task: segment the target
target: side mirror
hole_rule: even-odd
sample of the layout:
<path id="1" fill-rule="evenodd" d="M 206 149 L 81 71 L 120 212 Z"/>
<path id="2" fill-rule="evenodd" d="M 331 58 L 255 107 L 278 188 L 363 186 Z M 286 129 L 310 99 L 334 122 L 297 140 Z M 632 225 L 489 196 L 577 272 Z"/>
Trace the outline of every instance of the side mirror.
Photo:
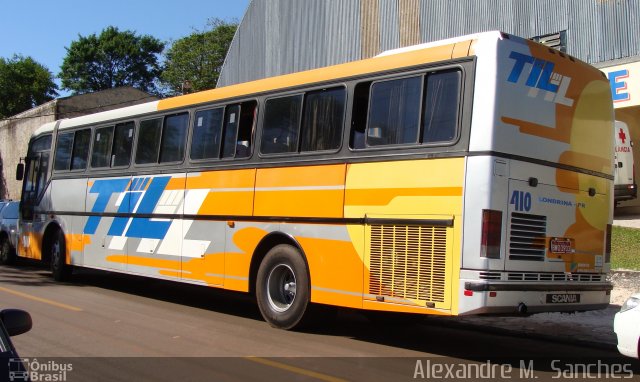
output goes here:
<path id="1" fill-rule="evenodd" d="M 24 176 L 24 163 L 18 163 L 16 169 L 16 180 L 18 181 L 22 181 Z"/>
<path id="2" fill-rule="evenodd" d="M 29 331 L 32 327 L 32 321 L 31 317 L 29 313 L 25 311 L 17 309 L 6 309 L 1 311 L 0 312 L 0 319 L 4 325 L 7 331 L 10 336 L 14 336 L 22 334 Z"/>

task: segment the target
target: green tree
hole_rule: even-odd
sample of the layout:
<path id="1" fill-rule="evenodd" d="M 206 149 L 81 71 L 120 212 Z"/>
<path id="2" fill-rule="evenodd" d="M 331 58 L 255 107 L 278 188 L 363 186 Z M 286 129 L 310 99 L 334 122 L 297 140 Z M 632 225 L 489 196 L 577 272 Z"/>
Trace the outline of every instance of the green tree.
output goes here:
<path id="1" fill-rule="evenodd" d="M 0 118 L 6 118 L 27 110 L 51 100 L 57 95 L 57 86 L 53 80 L 53 75 L 47 68 L 30 57 L 24 57 L 19 55 L 15 55 L 10 59 L 0 58 Z"/>
<path id="2" fill-rule="evenodd" d="M 67 54 L 64 59 L 59 76 L 62 82 L 62 87 L 72 91 L 76 94 L 98 91 L 123 86 L 131 86 L 143 91 L 156 92 L 155 84 L 161 72 L 158 56 L 164 50 L 164 43 L 154 37 L 147 35 L 138 36 L 132 31 L 119 31 L 117 27 L 109 26 L 102 31 L 99 36 L 93 34 L 85 37 L 81 36 L 67 48 Z"/>
<path id="3" fill-rule="evenodd" d="M 161 78 L 172 94 L 180 94 L 192 91 L 199 91 L 214 88 L 216 84 L 228 50 L 238 25 L 236 22 L 228 22 L 218 19 L 209 19 L 208 24 L 208 30 L 195 32 L 188 36 L 175 41 L 165 53 L 165 67 Z"/>

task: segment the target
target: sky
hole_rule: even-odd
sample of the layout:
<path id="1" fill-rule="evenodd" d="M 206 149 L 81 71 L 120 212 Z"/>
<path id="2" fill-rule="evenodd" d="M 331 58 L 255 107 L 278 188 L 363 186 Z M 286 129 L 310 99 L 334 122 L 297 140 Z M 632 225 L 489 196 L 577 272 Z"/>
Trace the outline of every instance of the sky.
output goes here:
<path id="1" fill-rule="evenodd" d="M 250 0 L 112 0 L 95 2 L 86 0 L 32 0 L 28 1 L 14 0 L 0 0 L 0 57 L 11 58 L 15 54 L 30 56 L 36 61 L 48 68 L 56 77 L 59 73 L 61 64 L 72 41 L 77 40 L 79 35 L 86 36 L 99 33 L 108 26 L 115 26 L 122 30 L 131 30 L 140 35 L 150 35 L 166 42 L 174 41 L 190 34 L 195 30 L 205 30 L 208 18 L 218 18 L 229 21 L 242 19 Z M 60 95 L 68 95 L 63 91 L 59 91 Z"/>

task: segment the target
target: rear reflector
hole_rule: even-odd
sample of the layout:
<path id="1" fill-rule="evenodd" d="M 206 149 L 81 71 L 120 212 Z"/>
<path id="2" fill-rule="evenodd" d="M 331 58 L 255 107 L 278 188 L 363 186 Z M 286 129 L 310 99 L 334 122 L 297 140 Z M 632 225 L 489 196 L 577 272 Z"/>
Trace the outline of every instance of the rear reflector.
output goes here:
<path id="1" fill-rule="evenodd" d="M 494 210 L 483 210 L 482 217 L 481 257 L 484 257 L 494 259 L 499 259 L 500 256 L 502 221 L 502 212 Z"/>
<path id="2" fill-rule="evenodd" d="M 467 296 L 473 296 L 473 291 L 469 290 L 464 290 L 464 295 Z"/>

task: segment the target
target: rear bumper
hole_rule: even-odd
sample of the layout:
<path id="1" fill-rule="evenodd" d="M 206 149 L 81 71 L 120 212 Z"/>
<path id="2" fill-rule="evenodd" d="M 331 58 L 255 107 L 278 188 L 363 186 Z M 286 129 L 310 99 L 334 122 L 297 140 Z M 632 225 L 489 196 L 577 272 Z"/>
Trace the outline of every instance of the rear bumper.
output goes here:
<path id="1" fill-rule="evenodd" d="M 633 184 L 617 185 L 614 186 L 614 200 L 618 202 L 621 201 L 636 199 L 637 197 L 637 184 Z"/>
<path id="2" fill-rule="evenodd" d="M 571 312 L 604 309 L 609 305 L 611 291 L 614 287 L 610 282 L 574 283 L 567 283 L 539 282 L 535 283 L 519 282 L 461 280 L 461 290 L 459 315 L 491 314 L 523 314 L 547 312 Z"/>
<path id="3" fill-rule="evenodd" d="M 578 285 L 562 283 L 517 283 L 499 282 L 477 281 L 467 281 L 464 288 L 466 290 L 481 292 L 490 291 L 512 291 L 531 292 L 529 291 L 542 292 L 571 291 L 611 291 L 613 288 L 613 284 L 609 282 L 596 283 L 590 284 L 576 284 Z"/>

